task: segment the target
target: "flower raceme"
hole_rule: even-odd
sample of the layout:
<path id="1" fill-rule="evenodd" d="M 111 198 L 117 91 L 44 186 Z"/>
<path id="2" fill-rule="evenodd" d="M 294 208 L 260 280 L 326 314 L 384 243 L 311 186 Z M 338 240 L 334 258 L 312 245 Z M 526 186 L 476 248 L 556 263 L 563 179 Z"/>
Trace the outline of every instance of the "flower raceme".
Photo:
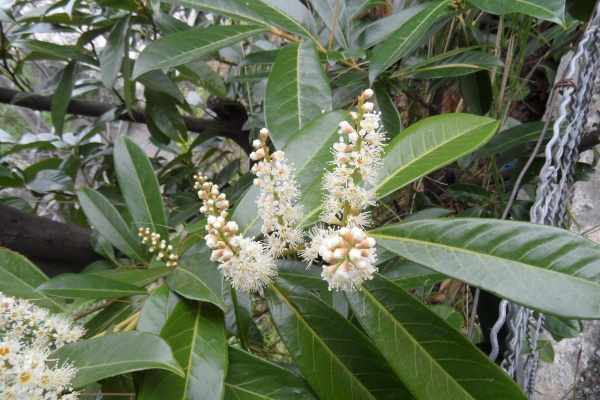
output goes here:
<path id="1" fill-rule="evenodd" d="M 274 258 L 296 251 L 310 265 L 320 258 L 325 262 L 321 276 L 329 283 L 329 289 L 349 291 L 358 289 L 365 280 L 372 279 L 376 260 L 375 239 L 367 237 L 364 227 L 370 224 L 370 214 L 364 210 L 375 203 L 375 184 L 386 138 L 380 127 L 380 113 L 373 112 L 374 104 L 365 101 L 372 97 L 373 91 L 367 88 L 358 99 L 358 112 L 351 113 L 355 125 L 343 120 L 339 125 L 340 141 L 333 145 L 334 169 L 324 175 L 323 187 L 326 192 L 321 220 L 331 226 L 313 228 L 309 234 L 311 241 L 305 245 L 302 230 L 296 226 L 302 218 L 302 209 L 297 203 L 301 193 L 293 178 L 293 168 L 282 151 L 270 152 L 267 142 L 269 131 L 265 129 L 260 130 L 260 138 L 253 142 L 254 151 L 249 156 L 255 162 L 251 170 L 256 176 L 254 183 L 261 191 L 256 201 L 263 224 L 260 230 L 265 237 L 264 243 L 238 234 L 239 228 L 235 222 L 228 219 L 229 203 L 219 187 L 200 174 L 194 176 L 196 189 L 203 204 L 199 210 L 207 216 L 206 234 L 205 238 L 207 245 L 212 251 L 211 260 L 219 263 L 219 269 L 234 288 L 244 291 L 256 291 L 271 283 L 273 276 L 277 274 Z M 146 240 L 161 248 L 166 256 L 171 249 L 156 236 L 144 231 Z"/>
<path id="2" fill-rule="evenodd" d="M 208 233 L 205 238 L 208 247 L 212 249 L 211 260 L 219 263 L 219 269 L 234 288 L 243 291 L 257 291 L 272 281 L 272 277 L 276 274 L 276 265 L 261 242 L 257 242 L 252 238 L 245 238 L 241 234 L 237 234 L 239 229 L 235 221 L 227 221 L 229 204 L 224 193 L 220 193 L 218 186 L 208 181 L 205 176 L 199 174 L 194 176 L 196 182 L 195 187 L 198 191 L 198 196 L 204 201 L 200 211 L 207 216 L 207 222 L 206 229 Z"/>
<path id="3" fill-rule="evenodd" d="M 47 310 L 37 307 L 26 301 L 7 297 L 0 293 L 0 399 L 60 399 L 65 400 L 78 398 L 78 392 L 72 392 L 70 381 L 74 376 L 76 371 L 73 367 L 66 365 L 51 367 L 46 363 L 51 351 L 61 347 L 65 344 L 78 340 L 85 332 L 81 327 L 72 326 L 68 320 L 50 315 Z"/>
<path id="4" fill-rule="evenodd" d="M 277 151 L 270 153 L 266 143 L 269 133 L 267 129 L 261 129 L 260 134 L 261 138 L 254 141 L 252 146 L 258 150 L 250 154 L 250 158 L 256 162 L 250 171 L 257 176 L 253 184 L 260 188 L 260 194 L 256 201 L 260 215 L 263 221 L 261 231 L 265 235 L 269 251 L 273 257 L 281 256 L 286 249 L 293 249 L 303 243 L 303 234 L 301 230 L 292 226 L 302 218 L 302 209 L 297 203 L 300 193 L 292 176 L 294 170 L 287 160 L 283 151 Z"/>

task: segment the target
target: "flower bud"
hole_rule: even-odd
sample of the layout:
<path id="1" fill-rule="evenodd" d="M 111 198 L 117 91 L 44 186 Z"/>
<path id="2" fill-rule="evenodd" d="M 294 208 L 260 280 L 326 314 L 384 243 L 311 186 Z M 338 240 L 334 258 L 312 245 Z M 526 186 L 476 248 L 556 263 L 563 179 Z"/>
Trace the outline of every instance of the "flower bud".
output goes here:
<path id="1" fill-rule="evenodd" d="M 265 139 L 266 140 L 269 135 L 269 131 L 265 128 L 264 128 L 260 130 L 260 135 L 264 142 Z"/>
<path id="2" fill-rule="evenodd" d="M 370 99 L 373 95 L 374 94 L 373 90 L 369 88 L 369 89 L 364 90 L 362 94 L 362 98 L 366 100 Z"/>
<path id="3" fill-rule="evenodd" d="M 369 102 L 365 102 L 362 106 L 362 110 L 365 112 L 372 112 L 374 107 L 373 103 Z"/>

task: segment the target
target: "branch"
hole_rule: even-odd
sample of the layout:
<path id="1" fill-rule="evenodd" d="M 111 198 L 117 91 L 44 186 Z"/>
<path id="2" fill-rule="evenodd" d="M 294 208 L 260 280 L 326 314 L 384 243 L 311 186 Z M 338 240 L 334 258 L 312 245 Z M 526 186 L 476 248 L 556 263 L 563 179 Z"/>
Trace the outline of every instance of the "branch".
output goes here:
<path id="1" fill-rule="evenodd" d="M 78 272 L 93 261 L 99 260 L 103 258 L 93 250 L 90 243 L 91 230 L 50 220 L 50 219 L 31 214 L 6 205 L 0 204 L 0 246 L 5 247 L 22 254 L 29 258 L 45 272 L 50 276 L 66 272 Z"/>
<path id="2" fill-rule="evenodd" d="M 231 139 L 237 144 L 248 154 L 252 152 L 248 132 L 242 129 L 243 125 L 247 119 L 247 115 L 243 106 L 237 104 L 233 105 L 220 102 L 213 102 L 213 110 L 217 116 L 217 119 L 194 118 L 185 116 L 183 119 L 188 131 L 193 132 L 210 134 Z M 41 111 L 51 111 L 52 98 L 48 96 L 42 96 L 0 87 L 0 103 L 9 104 Z M 67 113 L 82 116 L 99 117 L 116 106 L 98 102 L 83 100 L 71 100 L 67 109 Z M 132 109 L 131 115 L 124 113 L 116 118 L 117 120 L 146 124 L 145 110 Z M 24 98 L 15 100 L 18 95 Z"/>

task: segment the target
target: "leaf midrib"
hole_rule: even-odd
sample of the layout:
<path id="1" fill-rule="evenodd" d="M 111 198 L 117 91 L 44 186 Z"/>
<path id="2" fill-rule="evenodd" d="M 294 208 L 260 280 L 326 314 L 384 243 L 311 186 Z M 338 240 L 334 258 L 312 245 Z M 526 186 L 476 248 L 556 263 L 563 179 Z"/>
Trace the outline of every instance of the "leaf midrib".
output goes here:
<path id="1" fill-rule="evenodd" d="M 383 240 L 388 240 L 402 242 L 409 242 L 427 247 L 428 246 L 443 249 L 453 253 L 456 252 L 479 257 L 485 257 L 496 261 L 507 262 L 523 266 L 534 271 L 541 271 L 550 274 L 556 275 L 562 278 L 569 277 L 576 281 L 579 281 L 585 284 L 594 284 L 600 289 L 600 283 L 593 281 L 581 278 L 575 275 L 570 275 L 551 269 L 539 267 L 532 264 L 528 264 L 520 261 L 503 258 L 486 253 L 481 253 L 463 248 L 444 245 L 437 243 L 403 237 L 398 237 L 375 233 L 369 231 L 369 236 L 382 239 Z"/>
<path id="2" fill-rule="evenodd" d="M 450 381 L 455 383 L 456 387 L 470 398 L 473 398 L 469 392 L 458 383 L 437 361 L 426 349 L 422 347 L 421 343 L 414 338 L 399 322 L 377 299 L 372 293 L 363 286 L 363 292 L 366 298 L 368 296 L 373 298 L 372 304 L 373 304 L 390 319 L 397 328 L 403 332 L 405 336 L 410 338 L 415 347 L 419 348 L 422 354 L 426 355 L 435 366 L 437 366 Z"/>
<path id="3" fill-rule="evenodd" d="M 370 395 L 372 399 L 375 399 L 368 388 L 365 387 L 362 382 L 355 377 L 355 376 L 336 355 L 327 344 L 316 332 L 311 325 L 307 323 L 303 316 L 282 292 L 272 283 L 268 286 L 277 293 L 281 296 L 281 301 L 285 303 L 288 307 L 294 314 L 298 320 L 303 322 L 305 326 L 316 340 L 318 342 L 329 352 L 331 359 L 336 361 L 336 364 L 340 365 L 342 371 L 346 371 L 347 375 L 353 381 L 357 382 L 359 386 L 364 389 L 364 391 Z"/>

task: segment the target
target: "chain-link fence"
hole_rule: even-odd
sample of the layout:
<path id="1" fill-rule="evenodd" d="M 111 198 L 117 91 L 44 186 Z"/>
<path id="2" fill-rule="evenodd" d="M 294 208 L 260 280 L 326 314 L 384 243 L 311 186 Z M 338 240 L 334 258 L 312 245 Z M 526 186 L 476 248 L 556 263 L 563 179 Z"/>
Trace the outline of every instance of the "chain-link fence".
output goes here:
<path id="1" fill-rule="evenodd" d="M 546 160 L 539 176 L 539 183 L 534 204 L 530 213 L 530 222 L 568 228 L 569 224 L 567 209 L 572 194 L 573 176 L 579 155 L 577 149 L 586 123 L 600 61 L 600 20 L 597 3 L 595 16 L 580 41 L 576 52 L 570 62 L 564 78 L 555 87 L 563 92 L 553 129 L 553 136 L 546 146 L 545 154 Z M 501 367 L 519 383 L 530 399 L 534 399 L 539 356 L 539 352 L 535 351 L 539 335 L 543 330 L 544 315 L 503 300 L 500 305 L 500 317 L 491 332 L 492 350 L 490 358 L 495 360 L 499 354 L 498 333 L 505 324 L 508 330 L 506 341 L 507 349 L 504 353 Z M 528 347 L 526 352 L 523 348 L 524 344 Z M 548 118 L 552 118 L 551 109 Z"/>

